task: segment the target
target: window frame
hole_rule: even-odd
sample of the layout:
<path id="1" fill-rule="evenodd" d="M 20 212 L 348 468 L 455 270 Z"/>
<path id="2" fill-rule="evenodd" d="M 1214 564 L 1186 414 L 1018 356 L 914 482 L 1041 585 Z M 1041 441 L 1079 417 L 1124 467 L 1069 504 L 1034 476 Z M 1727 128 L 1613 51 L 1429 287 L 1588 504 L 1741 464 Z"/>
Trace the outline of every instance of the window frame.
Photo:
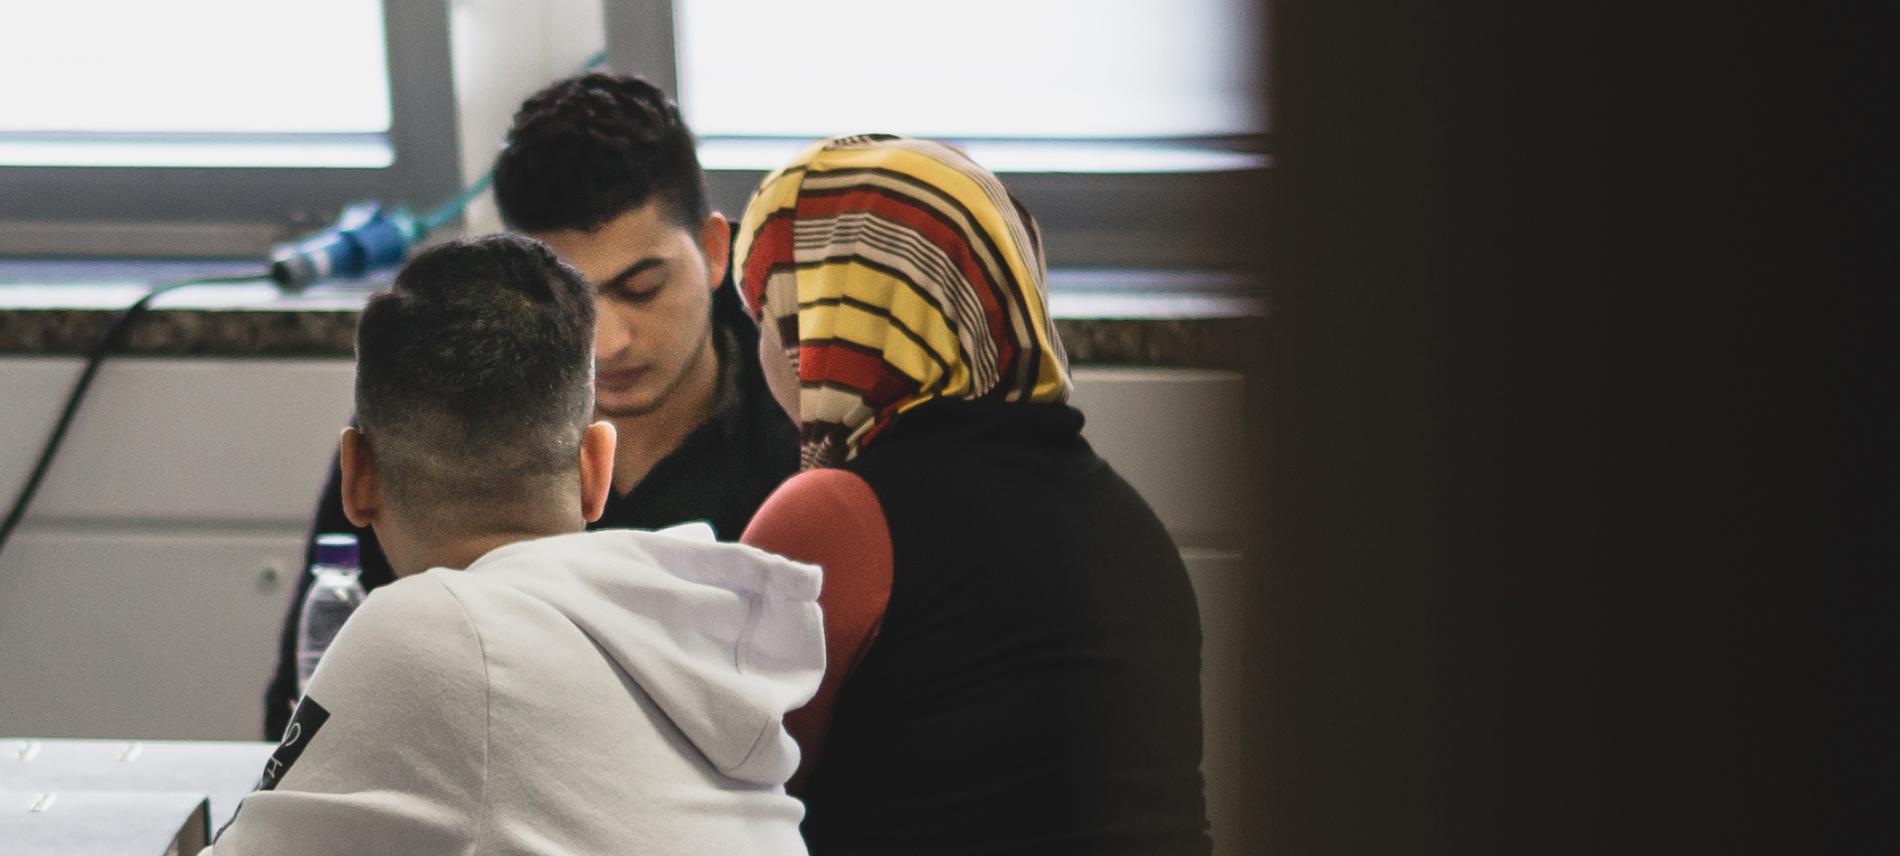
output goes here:
<path id="1" fill-rule="evenodd" d="M 214 167 L 0 166 L 0 255 L 263 257 L 274 243 L 329 223 L 347 203 L 370 199 L 425 208 L 453 195 L 459 186 L 457 114 L 451 61 L 449 0 L 383 0 L 392 123 L 387 138 L 395 157 L 388 167 Z"/>
<path id="2" fill-rule="evenodd" d="M 1198 149 L 1212 154 L 1245 153 L 1249 165 L 1238 167 L 1228 164 L 1203 170 L 1157 169 L 1108 172 L 1061 172 L 997 169 L 999 176 L 1042 226 L 1049 266 L 1070 268 L 1137 267 L 1227 270 L 1251 268 L 1260 261 L 1245 226 L 1258 215 L 1270 165 L 1270 133 L 1221 137 L 1099 141 L 1036 141 L 1040 145 L 1070 148 L 1081 154 L 1094 147 L 1150 144 L 1158 149 Z M 669 93 L 679 94 L 678 52 L 673 0 L 607 0 L 603 5 L 608 65 L 618 71 L 642 76 Z M 775 164 L 743 167 L 707 167 L 707 184 L 715 208 L 737 218 L 751 192 Z M 702 152 L 723 142 L 754 138 L 700 137 Z M 975 145 L 982 140 L 947 140 Z"/>

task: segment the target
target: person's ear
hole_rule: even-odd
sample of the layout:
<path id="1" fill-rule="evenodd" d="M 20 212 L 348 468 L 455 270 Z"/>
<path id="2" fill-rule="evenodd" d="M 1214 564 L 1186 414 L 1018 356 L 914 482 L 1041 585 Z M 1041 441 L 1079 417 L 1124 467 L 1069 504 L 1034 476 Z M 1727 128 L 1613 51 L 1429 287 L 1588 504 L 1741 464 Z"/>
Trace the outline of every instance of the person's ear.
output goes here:
<path id="1" fill-rule="evenodd" d="M 590 523 L 597 521 L 602 516 L 613 481 L 616 432 L 611 422 L 597 421 L 586 427 L 581 438 L 580 465 L 582 511 L 584 520 Z"/>
<path id="2" fill-rule="evenodd" d="M 708 262 L 711 289 L 717 290 L 723 282 L 730 259 L 732 232 L 730 222 L 720 213 L 715 211 L 709 215 L 700 227 L 699 244 Z"/>
<path id="3" fill-rule="evenodd" d="M 352 426 L 343 430 L 341 441 L 340 458 L 342 502 L 346 518 L 354 525 L 360 527 L 370 526 L 383 516 L 383 501 L 379 481 L 375 472 L 372 453 L 365 435 Z"/>

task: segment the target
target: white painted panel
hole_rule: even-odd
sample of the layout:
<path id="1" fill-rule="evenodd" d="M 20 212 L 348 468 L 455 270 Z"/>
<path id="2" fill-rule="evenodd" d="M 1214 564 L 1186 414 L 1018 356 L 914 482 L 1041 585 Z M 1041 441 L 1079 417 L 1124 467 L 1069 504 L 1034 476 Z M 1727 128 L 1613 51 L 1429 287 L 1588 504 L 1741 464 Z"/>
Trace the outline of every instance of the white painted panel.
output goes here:
<path id="1" fill-rule="evenodd" d="M 79 358 L 57 358 L 23 357 L 0 359 L 0 514 L 4 514 L 23 483 L 48 433 L 52 429 L 69 388 L 75 382 L 83 364 Z"/>
<path id="2" fill-rule="evenodd" d="M 303 550 L 301 529 L 261 534 L 188 535 L 163 533 L 103 534 L 37 531 L 22 527 L 0 559 L 0 735 L 148 739 L 259 739 L 262 729 L 262 694 L 276 662 L 276 647 Z"/>
<path id="3" fill-rule="evenodd" d="M 353 365 L 348 359 L 276 361 L 266 360 L 118 358 L 103 366 L 26 520 L 31 521 L 180 521 L 210 524 L 307 525 L 339 432 L 350 414 Z M 0 445 L 0 479 L 8 503 L 29 469 L 76 375 L 77 360 L 0 359 L 0 427 L 7 441 Z"/>
<path id="4" fill-rule="evenodd" d="M 1142 494 L 1182 546 L 1193 546 L 1207 537 L 1238 533 L 1244 524 L 1241 512 L 1247 466 L 1243 466 L 1243 377 L 1239 372 L 1210 370 L 1080 367 L 1075 371 L 1072 403 L 1086 415 L 1085 435 L 1101 456 Z"/>
<path id="5" fill-rule="evenodd" d="M 1239 751 L 1256 725 L 1247 719 L 1242 703 L 1249 685 L 1262 679 L 1257 649 L 1249 644 L 1250 630 L 1258 620 L 1256 601 L 1245 575 L 1251 571 L 1237 552 L 1187 549 L 1182 552 L 1196 595 L 1202 623 L 1202 702 L 1204 737 L 1203 768 L 1209 817 L 1216 855 L 1246 852 L 1248 821 L 1258 813 L 1260 778 Z"/>

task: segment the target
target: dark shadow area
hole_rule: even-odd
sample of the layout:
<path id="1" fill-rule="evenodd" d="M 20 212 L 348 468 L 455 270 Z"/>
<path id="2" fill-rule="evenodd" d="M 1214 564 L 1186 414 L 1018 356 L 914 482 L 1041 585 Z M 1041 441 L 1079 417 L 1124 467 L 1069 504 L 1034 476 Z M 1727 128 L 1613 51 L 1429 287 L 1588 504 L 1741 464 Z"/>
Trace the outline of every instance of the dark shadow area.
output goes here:
<path id="1" fill-rule="evenodd" d="M 1277 3 L 1273 36 L 1274 171 L 1259 228 L 1272 313 L 1263 358 L 1267 522 L 1259 753 L 1264 774 L 1262 852 L 1278 854 L 1879 852 L 1893 842 L 1862 831 L 1895 796 L 1884 722 L 1871 701 L 1895 683 L 1896 546 L 1895 295 L 1891 148 L 1875 129 L 1892 104 L 1893 59 L 1864 10 L 1726 8 L 1706 14 L 1659 5 L 1459 3 Z"/>

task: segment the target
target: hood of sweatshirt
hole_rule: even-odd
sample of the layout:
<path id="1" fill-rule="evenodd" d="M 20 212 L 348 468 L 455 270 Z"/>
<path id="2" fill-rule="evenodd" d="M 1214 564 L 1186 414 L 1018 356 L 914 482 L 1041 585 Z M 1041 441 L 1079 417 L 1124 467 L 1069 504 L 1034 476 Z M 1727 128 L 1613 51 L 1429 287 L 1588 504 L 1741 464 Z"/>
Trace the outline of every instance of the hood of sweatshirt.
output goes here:
<path id="1" fill-rule="evenodd" d="M 817 690 L 825 662 L 821 612 L 817 602 L 821 581 L 820 569 L 743 545 L 717 542 L 709 526 L 692 523 L 659 531 L 603 530 L 524 541 L 496 548 L 464 571 L 506 585 L 553 607 L 577 626 L 638 685 L 723 775 L 767 786 L 784 782 L 798 766 L 799 750 L 781 725 L 786 713 L 803 705 Z"/>

